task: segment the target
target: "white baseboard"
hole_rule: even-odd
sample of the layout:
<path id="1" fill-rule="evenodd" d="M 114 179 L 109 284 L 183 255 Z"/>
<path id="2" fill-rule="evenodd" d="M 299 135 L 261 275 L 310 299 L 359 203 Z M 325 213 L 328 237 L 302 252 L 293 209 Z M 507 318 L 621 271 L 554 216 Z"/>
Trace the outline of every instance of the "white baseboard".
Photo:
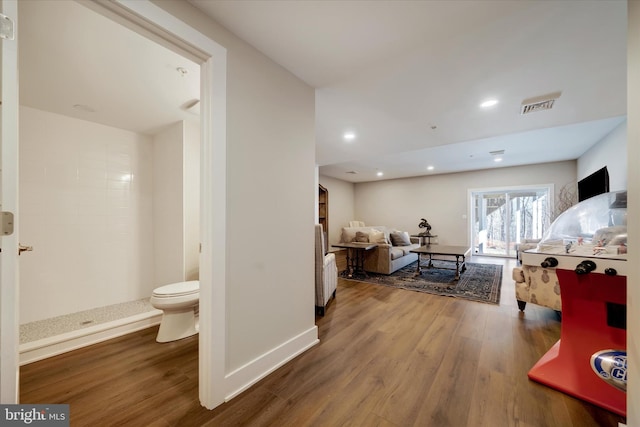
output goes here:
<path id="1" fill-rule="evenodd" d="M 123 319 L 96 325 L 71 332 L 19 345 L 19 362 L 20 366 L 30 363 L 67 352 L 121 336 L 133 332 L 151 327 L 160 324 L 162 314 L 162 310 L 155 310 L 140 314 Z"/>
<path id="2" fill-rule="evenodd" d="M 228 392 L 225 398 L 225 402 L 230 400 L 285 364 L 315 345 L 319 343 L 317 327 L 316 325 L 295 337 L 239 368 L 225 376 L 225 387 Z"/>

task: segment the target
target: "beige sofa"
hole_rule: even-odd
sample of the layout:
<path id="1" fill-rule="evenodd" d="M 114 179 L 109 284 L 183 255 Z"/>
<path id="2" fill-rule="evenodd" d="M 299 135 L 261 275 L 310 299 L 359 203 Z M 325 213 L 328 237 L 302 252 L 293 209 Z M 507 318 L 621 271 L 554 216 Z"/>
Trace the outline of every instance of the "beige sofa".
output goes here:
<path id="1" fill-rule="evenodd" d="M 403 232 L 384 226 L 368 226 L 364 227 L 343 227 L 340 242 L 345 243 L 357 241 L 376 243 L 377 247 L 365 253 L 364 267 L 365 271 L 383 274 L 390 274 L 407 265 L 417 261 L 418 255 L 409 251 L 419 247 L 419 238 L 409 237 L 408 232 Z M 399 239 L 399 233 L 404 233 L 404 242 Z"/>

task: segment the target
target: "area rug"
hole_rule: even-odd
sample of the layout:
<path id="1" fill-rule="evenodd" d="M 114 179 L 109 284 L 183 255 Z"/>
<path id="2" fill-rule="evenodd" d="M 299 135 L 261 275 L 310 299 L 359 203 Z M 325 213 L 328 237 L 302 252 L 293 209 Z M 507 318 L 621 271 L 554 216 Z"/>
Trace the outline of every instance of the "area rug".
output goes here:
<path id="1" fill-rule="evenodd" d="M 368 273 L 368 278 L 356 279 L 359 281 L 414 291 L 459 298 L 474 301 L 495 304 L 499 304 L 502 278 L 502 265 L 471 263 L 466 263 L 466 271 L 460 275 L 460 279 L 455 281 L 455 271 L 437 268 L 423 269 L 420 277 L 416 276 L 416 261 L 389 275 Z M 434 260 L 434 267 L 440 266 L 438 262 Z M 450 263 L 445 267 L 451 267 Z"/>

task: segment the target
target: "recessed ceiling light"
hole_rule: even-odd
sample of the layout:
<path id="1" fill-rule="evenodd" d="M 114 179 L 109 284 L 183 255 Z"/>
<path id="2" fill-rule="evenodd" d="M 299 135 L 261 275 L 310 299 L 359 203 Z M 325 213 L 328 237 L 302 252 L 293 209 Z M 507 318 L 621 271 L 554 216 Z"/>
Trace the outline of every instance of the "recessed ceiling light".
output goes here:
<path id="1" fill-rule="evenodd" d="M 380 171 L 378 173 L 377 171 L 377 176 L 379 176 L 379 177 L 384 175 L 384 173 Z"/>
<path id="2" fill-rule="evenodd" d="M 353 132 L 345 132 L 343 135 L 344 140 L 347 141 L 353 141 L 356 137 L 355 133 Z"/>
<path id="3" fill-rule="evenodd" d="M 498 103 L 498 100 L 496 99 L 490 99 L 485 101 L 480 104 L 480 107 L 484 108 L 488 108 L 494 106 Z"/>
<path id="4" fill-rule="evenodd" d="M 430 170 L 434 170 L 434 166 L 431 166 L 431 165 L 427 167 L 427 170 L 432 171 Z"/>
<path id="5" fill-rule="evenodd" d="M 500 150 L 498 150 L 490 151 L 489 154 L 493 156 L 494 163 L 495 162 L 500 162 L 503 160 L 502 156 L 505 152 L 504 148 Z"/>

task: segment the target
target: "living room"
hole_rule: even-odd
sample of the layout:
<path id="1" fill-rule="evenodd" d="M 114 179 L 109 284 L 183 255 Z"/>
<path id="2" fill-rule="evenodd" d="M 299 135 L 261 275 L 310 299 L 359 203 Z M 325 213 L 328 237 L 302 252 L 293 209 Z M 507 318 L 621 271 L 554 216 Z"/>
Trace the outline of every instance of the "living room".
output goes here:
<path id="1" fill-rule="evenodd" d="M 347 227 L 354 218 L 370 225 L 380 225 L 400 230 L 405 230 L 414 235 L 423 231 L 419 226 L 420 218 L 428 218 L 438 244 L 470 246 L 472 241 L 471 206 L 470 194 L 472 189 L 485 188 L 515 188 L 550 184 L 557 191 L 563 188 L 577 188 L 577 182 L 596 171 L 606 166 L 609 171 L 610 191 L 627 190 L 627 122 L 626 119 L 577 159 L 568 161 L 417 177 L 354 183 L 320 175 L 319 182 L 326 191 L 328 203 L 329 245 L 340 242 L 344 235 L 343 227 Z M 505 324 L 503 339 L 513 331 L 514 336 L 521 337 L 524 330 L 535 331 L 543 324 L 535 325 L 535 319 L 543 319 L 545 332 L 561 326 L 563 316 L 553 317 L 554 310 L 545 304 L 529 306 L 519 312 L 514 305 L 516 301 L 511 275 L 515 262 L 489 258 L 472 254 L 467 263 L 502 265 L 502 293 L 499 310 L 486 309 L 488 313 L 500 312 L 491 319 Z M 379 274 L 366 269 L 369 277 L 338 281 L 338 291 L 335 302 L 330 301 L 326 309 L 337 311 L 326 321 L 335 324 L 344 314 L 343 307 L 350 303 L 356 288 L 360 293 L 366 289 L 363 283 L 376 283 L 408 289 L 423 287 L 421 292 L 441 293 L 441 287 L 434 292 L 425 289 L 426 285 L 416 284 L 425 277 L 419 273 L 415 279 L 408 279 L 405 271 L 393 272 L 390 276 L 396 278 L 388 281 Z M 509 364 L 510 357 L 500 353 L 511 349 L 499 340 L 495 344 L 497 354 L 493 357 L 496 365 Z M 520 355 L 547 351 L 549 344 L 545 344 L 542 350 L 525 349 L 517 338 L 513 338 L 515 352 Z M 582 424 L 589 425 L 597 418 L 598 425 L 616 425 L 616 420 L 602 418 L 594 413 L 593 419 L 583 419 Z M 575 420 L 571 414 L 571 421 L 534 421 L 532 425 L 564 425 Z M 449 411 L 443 425 L 469 422 L 454 417 Z M 535 360 L 528 362 L 516 376 L 523 378 L 534 364 Z M 344 253 L 335 252 L 335 258 L 342 261 L 340 269 L 345 268 Z M 481 330 L 484 320 L 480 315 L 476 321 Z M 402 270 L 414 271 L 415 262 Z M 485 307 L 473 309 L 474 313 L 484 312 Z M 325 320 L 323 316 L 319 323 L 322 333 Z M 490 414 L 481 419 L 495 421 Z M 459 322 L 459 328 L 467 327 L 463 322 Z M 513 421 L 506 417 L 505 426 Z M 384 299 L 380 304 L 391 305 Z M 528 392 L 517 392 L 520 397 Z M 468 287 L 464 292 L 470 298 Z M 432 410 L 432 405 L 424 405 Z M 463 317 L 469 315 L 465 310 Z M 533 399 L 531 395 L 524 399 Z"/>
<path id="2" fill-rule="evenodd" d="M 310 304 L 313 267 L 312 256 L 313 187 L 314 137 L 313 88 L 280 65 L 270 62 L 265 55 L 232 35 L 185 2 L 156 2 L 204 33 L 223 41 L 229 52 L 228 179 L 228 200 L 222 195 L 215 206 L 229 217 L 219 233 L 224 280 L 215 281 L 215 291 L 228 306 L 221 317 L 230 322 L 215 325 L 219 333 L 210 335 L 226 341 L 222 359 L 216 380 L 204 383 L 220 386 L 217 396 L 230 400 L 247 384 L 253 383 L 299 353 L 277 353 L 278 359 L 272 364 L 263 363 L 264 359 L 314 325 Z M 603 160 L 601 153 L 589 152 L 574 160 L 480 171 L 364 183 L 351 183 L 320 174 L 319 181 L 329 187 L 331 204 L 330 240 L 336 242 L 335 228 L 355 219 L 402 228 L 415 232 L 420 218 L 427 216 L 441 242 L 464 243 L 469 239 L 466 221 L 469 188 L 492 187 L 515 183 L 553 183 L 557 188 L 605 164 L 610 167 L 612 181 L 620 185 L 626 156 Z M 380 300 L 373 298 L 343 316 L 369 320 L 381 313 Z M 446 322 L 460 312 L 450 311 L 435 319 L 423 313 L 429 310 L 414 310 L 414 321 L 430 321 L 448 331 Z M 338 348 L 331 356 L 334 378 L 354 379 L 343 369 L 346 354 Z M 262 397 L 276 399 L 284 416 L 291 415 L 288 397 L 268 390 Z M 637 141 L 637 106 L 630 104 L 628 140 Z M 522 390 L 504 389 L 497 404 L 515 405 L 511 396 Z M 478 410 L 482 412 L 485 390 L 479 382 L 474 392 Z M 629 190 L 637 192 L 638 172 L 629 169 Z M 482 362 L 491 363 L 491 340 L 487 340 Z M 319 396 L 318 392 L 297 388 L 297 396 Z M 430 371 L 415 364 L 407 364 L 408 368 L 423 375 Z M 372 360 L 372 368 L 387 369 L 384 359 Z M 253 392 L 246 394 L 263 410 L 262 399 Z M 256 225 L 256 206 L 267 212 Z M 637 147 L 629 143 L 629 158 L 637 157 Z M 375 378 L 369 383 L 363 377 L 360 389 L 368 391 Z M 550 319 L 535 311 L 533 316 L 543 324 Z M 252 375 L 238 376 L 248 366 L 252 368 Z M 247 253 L 247 242 L 254 242 L 251 247 L 256 256 Z M 364 342 L 370 351 L 380 342 Z M 399 201 L 397 209 L 408 209 L 398 212 L 388 205 Z M 273 251 L 274 242 L 280 243 L 281 251 Z M 335 393 L 326 393 L 335 406 Z M 532 333 L 534 341 L 548 339 Z M 405 307 L 417 308 L 408 298 Z M 614 132 L 625 134 L 625 124 Z M 342 334 L 342 344 L 353 346 Z M 317 409 L 317 402 L 312 399 L 309 408 Z M 231 412 L 236 408 L 233 402 L 225 408 Z M 509 337 L 510 333 L 500 329 L 501 337 Z M 293 363 L 294 371 L 290 378 L 300 377 Z M 338 294 L 338 305 L 347 301 Z M 474 332 L 470 326 L 464 333 L 469 336 Z M 374 338 L 382 335 L 381 331 L 373 330 Z M 380 215 L 371 213 L 372 208 L 380 209 Z M 384 326 L 391 330 L 397 326 L 391 323 Z M 256 238 L 256 229 L 261 229 L 261 238 Z M 404 407 L 400 401 L 396 407 L 401 411 Z M 272 405 L 262 415 L 268 416 Z"/>
<path id="3" fill-rule="evenodd" d="M 469 190 L 483 188 L 510 188 L 546 184 L 552 184 L 556 193 L 566 186 L 575 186 L 578 181 L 605 166 L 609 173 L 610 191 L 627 190 L 627 124 L 625 119 L 618 126 L 577 159 L 558 162 L 435 175 L 428 175 L 417 177 L 354 183 L 323 175 L 320 167 L 319 183 L 328 190 L 329 197 L 328 228 L 328 245 L 340 242 L 342 227 L 346 227 L 353 220 L 359 220 L 368 225 L 382 225 L 414 233 L 422 231 L 417 227 L 421 218 L 427 218 L 433 228 L 431 232 L 437 235 L 439 244 L 471 245 Z"/>

